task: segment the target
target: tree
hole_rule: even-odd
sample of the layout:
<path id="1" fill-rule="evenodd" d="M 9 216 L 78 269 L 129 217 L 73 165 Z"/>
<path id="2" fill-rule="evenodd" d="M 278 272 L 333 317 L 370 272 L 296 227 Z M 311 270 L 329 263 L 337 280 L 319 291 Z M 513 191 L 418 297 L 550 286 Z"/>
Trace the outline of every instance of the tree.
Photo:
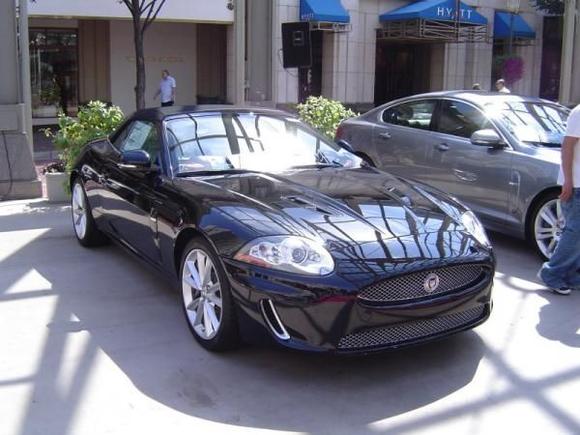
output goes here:
<path id="1" fill-rule="evenodd" d="M 562 15 L 564 12 L 564 0 L 534 0 L 533 3 L 536 8 L 541 11 L 553 15 Z"/>
<path id="2" fill-rule="evenodd" d="M 131 14 L 133 23 L 134 42 L 136 69 L 136 83 L 135 87 L 136 105 L 137 110 L 145 107 L 145 87 L 146 81 L 144 51 L 144 35 L 147 29 L 156 18 L 159 12 L 166 0 L 118 0 L 126 5 Z"/>

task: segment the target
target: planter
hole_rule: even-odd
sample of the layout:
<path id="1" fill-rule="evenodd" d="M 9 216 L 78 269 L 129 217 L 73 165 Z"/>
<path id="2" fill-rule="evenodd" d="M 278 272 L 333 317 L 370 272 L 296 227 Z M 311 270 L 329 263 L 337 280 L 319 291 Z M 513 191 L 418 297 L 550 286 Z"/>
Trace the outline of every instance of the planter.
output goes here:
<path id="1" fill-rule="evenodd" d="M 58 107 L 54 105 L 46 105 L 44 106 L 39 106 L 35 108 L 33 108 L 33 116 L 39 118 L 52 118 L 57 117 L 58 113 Z"/>
<path id="2" fill-rule="evenodd" d="M 66 173 L 45 173 L 46 181 L 46 187 L 47 197 L 49 202 L 68 202 L 70 199 L 70 195 L 66 189 L 66 185 L 68 177 Z"/>

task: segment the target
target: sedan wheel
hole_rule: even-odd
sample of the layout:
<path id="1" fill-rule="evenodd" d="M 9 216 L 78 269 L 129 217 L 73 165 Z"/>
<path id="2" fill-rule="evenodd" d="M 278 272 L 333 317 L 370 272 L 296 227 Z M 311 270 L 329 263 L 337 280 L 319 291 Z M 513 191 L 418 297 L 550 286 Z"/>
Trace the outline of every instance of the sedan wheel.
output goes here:
<path id="1" fill-rule="evenodd" d="M 534 221 L 534 237 L 537 248 L 542 255 L 547 259 L 551 257 L 561 237 L 565 222 L 561 209 L 560 201 L 557 199 L 550 199 L 539 208 Z"/>
<path id="2" fill-rule="evenodd" d="M 188 325 L 194 336 L 201 345 L 210 350 L 218 351 L 229 349 L 236 346 L 238 342 L 238 333 L 230 287 L 224 270 L 217 256 L 206 242 L 200 239 L 191 241 L 186 248 L 181 264 L 181 291 L 183 307 Z"/>

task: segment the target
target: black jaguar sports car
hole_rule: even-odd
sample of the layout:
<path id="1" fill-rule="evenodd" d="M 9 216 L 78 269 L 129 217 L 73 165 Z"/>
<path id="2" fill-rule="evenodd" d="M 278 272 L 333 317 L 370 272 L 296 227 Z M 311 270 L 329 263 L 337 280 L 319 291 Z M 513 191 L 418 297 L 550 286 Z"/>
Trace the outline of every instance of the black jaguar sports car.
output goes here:
<path id="1" fill-rule="evenodd" d="M 477 326 L 489 318 L 495 262 L 493 252 L 482 226 L 472 212 L 451 197 L 423 185 L 410 182 L 368 166 L 349 151 L 349 144 L 329 141 L 287 113 L 276 110 L 199 106 L 139 110 L 110 137 L 87 144 L 71 173 L 73 225 L 78 241 L 89 247 L 111 238 L 178 282 L 187 325 L 199 343 L 209 350 L 225 350 L 241 342 L 265 337 L 287 347 L 310 351 L 367 352 L 427 341 Z"/>

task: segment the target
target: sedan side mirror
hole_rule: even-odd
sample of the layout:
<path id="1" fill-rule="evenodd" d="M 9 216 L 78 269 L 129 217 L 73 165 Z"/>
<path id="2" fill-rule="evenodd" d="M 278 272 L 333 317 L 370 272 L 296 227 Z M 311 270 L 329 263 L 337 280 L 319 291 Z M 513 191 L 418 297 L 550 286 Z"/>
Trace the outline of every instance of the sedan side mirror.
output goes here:
<path id="1" fill-rule="evenodd" d="M 471 136 L 470 140 L 472 144 L 480 146 L 486 146 L 492 148 L 497 149 L 505 147 L 505 143 L 496 131 L 492 129 L 483 129 L 474 132 Z"/>
<path id="2" fill-rule="evenodd" d="M 155 165 L 153 165 L 149 153 L 143 150 L 130 150 L 122 153 L 118 164 L 119 168 L 130 171 L 146 173 L 153 172 L 157 169 Z"/>
<path id="3" fill-rule="evenodd" d="M 337 145 L 349 152 L 354 154 L 355 151 L 354 150 L 352 147 L 346 140 L 341 139 L 337 141 L 336 140 Z"/>

